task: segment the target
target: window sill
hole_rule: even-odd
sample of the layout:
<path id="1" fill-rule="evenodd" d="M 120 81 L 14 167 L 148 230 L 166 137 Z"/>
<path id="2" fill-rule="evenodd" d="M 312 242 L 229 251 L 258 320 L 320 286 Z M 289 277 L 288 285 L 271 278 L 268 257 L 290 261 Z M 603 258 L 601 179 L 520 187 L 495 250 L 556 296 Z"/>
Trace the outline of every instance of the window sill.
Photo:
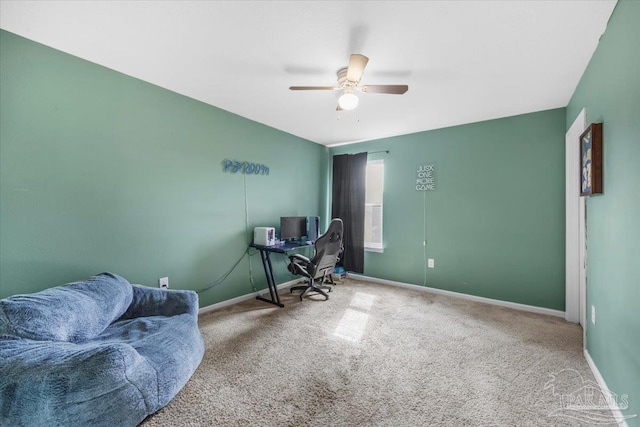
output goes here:
<path id="1" fill-rule="evenodd" d="M 384 248 L 380 247 L 366 247 L 363 249 L 367 252 L 382 253 L 384 253 Z"/>

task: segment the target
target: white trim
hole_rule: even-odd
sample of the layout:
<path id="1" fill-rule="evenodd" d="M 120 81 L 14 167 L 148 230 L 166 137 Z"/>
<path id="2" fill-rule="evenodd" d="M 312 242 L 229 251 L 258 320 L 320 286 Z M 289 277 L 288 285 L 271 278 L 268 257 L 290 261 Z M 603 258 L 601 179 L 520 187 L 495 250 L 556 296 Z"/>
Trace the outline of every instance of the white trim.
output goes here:
<path id="1" fill-rule="evenodd" d="M 582 270 L 584 266 L 584 249 L 581 250 L 581 242 L 584 243 L 584 239 L 580 237 L 580 231 L 584 232 L 584 226 L 580 217 L 581 213 L 584 214 L 584 210 L 581 211 L 581 206 L 585 200 L 581 200 L 579 180 L 580 174 L 579 166 L 580 150 L 579 138 L 586 127 L 586 108 L 583 108 L 579 113 L 565 135 L 565 219 L 566 223 L 565 230 L 565 311 L 566 320 L 573 323 L 580 323 L 580 310 L 581 306 L 580 295 L 580 281 L 584 274 Z"/>
<path id="2" fill-rule="evenodd" d="M 258 291 L 247 294 L 227 300 L 200 308 L 198 314 L 199 316 L 216 310 L 236 304 L 247 300 L 252 299 L 259 295 L 263 295 L 268 292 L 268 289 L 264 289 L 259 291 Z M 299 279 L 294 279 L 278 285 L 275 287 L 279 289 L 294 285 L 299 283 L 302 281 Z"/>
<path id="3" fill-rule="evenodd" d="M 595 363 L 591 357 L 586 347 L 583 351 L 584 351 L 584 356 L 599 386 L 607 390 L 610 390 L 601 374 L 600 373 Z M 624 416 L 617 405 L 616 401 L 611 401 L 611 399 L 607 399 L 609 404 L 609 408 L 616 419 L 620 427 L 628 427 L 628 425 L 624 419 Z"/>
<path id="4" fill-rule="evenodd" d="M 350 273 L 348 273 L 348 277 L 376 283 L 401 287 L 454 297 L 483 303 L 505 307 L 518 310 L 564 318 L 566 312 L 547 308 L 493 299 L 466 294 L 440 289 L 394 281 Z"/>

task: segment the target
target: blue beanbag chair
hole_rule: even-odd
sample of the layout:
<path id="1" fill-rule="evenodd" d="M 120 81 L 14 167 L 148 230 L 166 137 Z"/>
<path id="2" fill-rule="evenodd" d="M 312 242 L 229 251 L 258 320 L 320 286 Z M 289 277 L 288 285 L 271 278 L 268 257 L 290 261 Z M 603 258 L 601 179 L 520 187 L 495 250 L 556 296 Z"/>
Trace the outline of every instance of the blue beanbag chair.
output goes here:
<path id="1" fill-rule="evenodd" d="M 0 301 L 0 426 L 134 426 L 167 404 L 185 384 L 202 360 L 205 346 L 197 325 L 198 297 L 194 291 L 165 290 L 133 285 L 115 274 L 103 273 L 85 281 L 54 287 L 38 293 L 13 296 Z"/>

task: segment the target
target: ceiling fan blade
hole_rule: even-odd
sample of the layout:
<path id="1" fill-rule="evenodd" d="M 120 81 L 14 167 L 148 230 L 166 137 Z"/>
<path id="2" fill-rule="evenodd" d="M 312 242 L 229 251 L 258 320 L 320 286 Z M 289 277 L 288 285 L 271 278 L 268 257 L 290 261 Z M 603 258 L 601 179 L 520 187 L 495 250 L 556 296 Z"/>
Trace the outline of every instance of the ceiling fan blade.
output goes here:
<path id="1" fill-rule="evenodd" d="M 291 86 L 289 89 L 294 91 L 299 90 L 332 90 L 330 91 L 336 90 L 340 90 L 340 88 L 331 86 Z"/>
<path id="2" fill-rule="evenodd" d="M 360 54 L 351 54 L 349 64 L 347 72 L 347 80 L 354 82 L 358 82 L 362 76 L 369 59 L 365 56 Z"/>
<path id="3" fill-rule="evenodd" d="M 371 93 L 392 94 L 405 94 L 408 90 L 408 85 L 363 85 L 360 90 L 364 93 Z"/>

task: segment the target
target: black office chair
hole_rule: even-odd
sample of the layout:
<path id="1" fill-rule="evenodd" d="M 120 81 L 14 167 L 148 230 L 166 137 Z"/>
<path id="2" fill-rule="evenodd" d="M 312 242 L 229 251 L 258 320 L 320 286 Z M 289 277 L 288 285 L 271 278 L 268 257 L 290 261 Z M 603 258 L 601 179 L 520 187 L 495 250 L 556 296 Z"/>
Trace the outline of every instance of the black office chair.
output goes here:
<path id="1" fill-rule="evenodd" d="M 299 254 L 294 254 L 289 256 L 290 262 L 287 269 L 294 274 L 304 276 L 307 280 L 307 285 L 294 286 L 289 289 L 291 293 L 296 290 L 304 290 L 300 295 L 300 301 L 307 292 L 315 292 L 323 295 L 327 301 L 329 297 L 324 290 L 332 290 L 329 286 L 323 285 L 326 277 L 332 273 L 338 258 L 342 243 L 343 231 L 343 223 L 341 219 L 335 217 L 331 222 L 326 232 L 315 241 L 315 255 L 311 259 Z"/>

